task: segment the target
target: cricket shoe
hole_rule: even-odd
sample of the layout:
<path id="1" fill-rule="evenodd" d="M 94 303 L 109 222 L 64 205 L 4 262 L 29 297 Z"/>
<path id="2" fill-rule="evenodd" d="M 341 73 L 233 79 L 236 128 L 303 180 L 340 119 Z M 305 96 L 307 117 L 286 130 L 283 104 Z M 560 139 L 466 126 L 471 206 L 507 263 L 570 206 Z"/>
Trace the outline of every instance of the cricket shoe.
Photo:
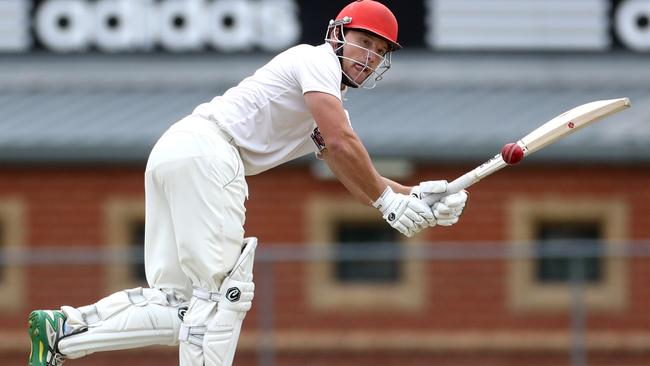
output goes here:
<path id="1" fill-rule="evenodd" d="M 52 310 L 36 310 L 31 312 L 29 319 L 29 334 L 31 341 L 31 350 L 28 363 L 28 366 L 61 366 L 66 358 L 58 351 L 58 342 L 64 335 L 64 325 L 66 317 L 62 311 Z"/>

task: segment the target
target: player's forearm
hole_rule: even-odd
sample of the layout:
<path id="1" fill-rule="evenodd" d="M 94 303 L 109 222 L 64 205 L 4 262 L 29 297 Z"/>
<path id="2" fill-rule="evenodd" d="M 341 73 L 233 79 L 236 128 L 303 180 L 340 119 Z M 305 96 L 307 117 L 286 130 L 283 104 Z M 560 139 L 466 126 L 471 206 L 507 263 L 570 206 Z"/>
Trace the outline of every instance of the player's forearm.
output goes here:
<path id="1" fill-rule="evenodd" d="M 323 152 L 323 156 L 329 167 L 339 180 L 357 200 L 365 204 L 370 204 L 376 200 L 382 193 L 385 189 L 388 183 L 379 174 L 374 167 L 366 150 L 356 136 L 350 136 L 341 141 L 331 142 Z"/>
<path id="2" fill-rule="evenodd" d="M 397 193 L 405 194 L 409 195 L 412 187 L 409 186 L 405 186 L 401 184 L 384 177 L 382 177 L 385 183 L 390 186 L 393 191 Z"/>

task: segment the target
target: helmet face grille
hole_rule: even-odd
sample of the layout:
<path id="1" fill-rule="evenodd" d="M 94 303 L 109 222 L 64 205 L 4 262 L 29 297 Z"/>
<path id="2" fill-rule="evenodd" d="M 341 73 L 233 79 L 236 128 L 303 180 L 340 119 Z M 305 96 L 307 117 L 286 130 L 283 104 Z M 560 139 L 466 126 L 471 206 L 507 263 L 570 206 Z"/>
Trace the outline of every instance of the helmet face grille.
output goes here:
<path id="1" fill-rule="evenodd" d="M 389 70 L 391 66 L 391 52 L 389 51 L 382 55 L 362 46 L 347 41 L 345 37 L 344 29 L 346 22 L 342 21 L 331 21 L 326 34 L 325 41 L 334 45 L 334 50 L 341 63 L 344 84 L 353 87 L 361 87 L 367 89 L 371 89 L 375 87 L 378 81 L 382 80 L 383 74 Z M 359 49 L 365 52 L 366 56 L 364 61 L 357 60 L 344 56 L 343 52 L 345 45 Z M 343 68 L 343 62 L 346 60 L 352 62 L 362 67 L 360 70 L 352 75 L 347 73 Z M 371 55 L 381 60 L 376 67 L 372 67 L 369 62 Z M 366 77 L 360 80 L 363 74 L 370 69 L 370 74 Z"/>

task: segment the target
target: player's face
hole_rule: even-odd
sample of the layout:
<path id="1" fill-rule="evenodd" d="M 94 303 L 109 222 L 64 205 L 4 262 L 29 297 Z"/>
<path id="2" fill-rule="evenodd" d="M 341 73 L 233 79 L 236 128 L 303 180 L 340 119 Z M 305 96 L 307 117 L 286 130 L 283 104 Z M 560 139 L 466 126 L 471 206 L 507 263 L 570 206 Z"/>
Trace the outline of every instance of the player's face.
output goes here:
<path id="1" fill-rule="evenodd" d="M 346 32 L 345 38 L 347 42 L 343 50 L 344 57 L 342 66 L 345 73 L 356 83 L 361 84 L 377 67 L 382 61 L 384 55 L 388 52 L 389 48 L 388 43 L 381 38 L 368 33 L 352 29 Z"/>

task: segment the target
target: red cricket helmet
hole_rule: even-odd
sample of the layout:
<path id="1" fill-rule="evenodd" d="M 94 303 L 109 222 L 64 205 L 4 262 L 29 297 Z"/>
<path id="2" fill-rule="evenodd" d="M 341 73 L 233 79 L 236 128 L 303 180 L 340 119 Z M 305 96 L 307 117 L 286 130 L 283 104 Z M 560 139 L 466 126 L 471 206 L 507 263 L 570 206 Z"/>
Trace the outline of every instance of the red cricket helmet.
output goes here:
<path id="1" fill-rule="evenodd" d="M 346 16 L 352 20 L 348 23 L 344 23 L 343 27 L 347 28 L 364 30 L 372 33 L 382 38 L 387 41 L 393 50 L 401 49 L 403 47 L 397 42 L 398 30 L 398 24 L 395 16 L 385 5 L 373 0 L 357 0 L 344 7 L 337 16 L 335 20 L 343 20 Z"/>

